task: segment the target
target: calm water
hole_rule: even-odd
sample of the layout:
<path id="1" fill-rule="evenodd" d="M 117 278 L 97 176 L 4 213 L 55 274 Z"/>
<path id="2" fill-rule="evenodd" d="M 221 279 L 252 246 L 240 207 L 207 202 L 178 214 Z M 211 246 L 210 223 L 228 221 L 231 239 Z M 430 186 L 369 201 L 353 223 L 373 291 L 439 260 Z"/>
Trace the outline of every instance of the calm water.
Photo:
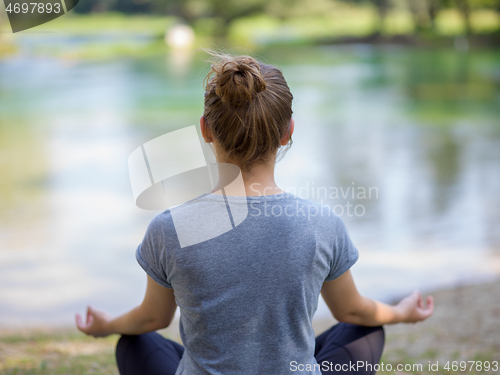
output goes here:
<path id="1" fill-rule="evenodd" d="M 359 289 L 368 296 L 389 300 L 418 288 L 425 290 L 493 277 L 500 273 L 500 52 L 491 50 L 472 51 L 464 54 L 453 50 L 427 50 L 398 47 L 340 46 L 333 47 L 281 48 L 259 54 L 267 62 L 280 65 L 295 97 L 294 114 L 296 125 L 293 146 L 277 167 L 277 180 L 280 186 L 308 199 L 321 200 L 331 205 L 345 220 L 361 256 L 353 271 Z M 135 250 L 156 211 L 144 211 L 134 206 L 127 170 L 127 157 L 139 144 L 170 131 L 198 123 L 203 103 L 202 81 L 208 68 L 201 55 L 163 55 L 152 58 L 78 62 L 31 57 L 30 49 L 55 43 L 49 39 L 24 40 L 22 55 L 0 62 L 0 325 L 28 323 L 71 323 L 74 312 L 83 310 L 88 302 L 116 314 L 141 302 L 145 287 L 145 274 L 135 261 Z M 327 310 L 321 303 L 317 316 L 326 317 Z"/>

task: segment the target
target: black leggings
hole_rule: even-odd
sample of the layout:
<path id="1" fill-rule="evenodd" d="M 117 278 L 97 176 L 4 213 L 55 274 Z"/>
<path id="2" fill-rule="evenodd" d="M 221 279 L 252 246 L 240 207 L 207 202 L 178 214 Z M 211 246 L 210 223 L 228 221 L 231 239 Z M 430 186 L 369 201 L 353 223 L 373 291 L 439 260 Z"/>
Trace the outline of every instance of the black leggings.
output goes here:
<path id="1" fill-rule="evenodd" d="M 322 374 L 343 374 L 372 375 L 376 372 L 373 367 L 380 362 L 385 340 L 384 327 L 367 327 L 344 323 L 339 323 L 320 335 L 316 339 L 315 357 L 320 367 Z M 116 358 L 120 375 L 174 375 L 184 351 L 183 346 L 171 340 L 167 339 L 155 332 L 141 335 L 122 335 L 117 344 L 116 351 Z M 355 367 L 353 365 L 363 363 L 363 366 Z"/>

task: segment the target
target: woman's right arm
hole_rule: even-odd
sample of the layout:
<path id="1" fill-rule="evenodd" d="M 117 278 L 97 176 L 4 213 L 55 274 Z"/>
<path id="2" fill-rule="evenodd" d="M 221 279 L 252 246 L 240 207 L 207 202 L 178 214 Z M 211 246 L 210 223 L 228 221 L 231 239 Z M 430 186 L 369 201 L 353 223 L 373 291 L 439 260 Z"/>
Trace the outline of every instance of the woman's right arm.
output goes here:
<path id="1" fill-rule="evenodd" d="M 348 270 L 341 276 L 331 281 L 324 282 L 321 291 L 322 296 L 333 315 L 338 321 L 365 326 L 379 326 L 384 324 L 407 323 L 413 323 L 424 320 L 432 315 L 434 308 L 434 303 L 432 295 L 427 297 L 427 303 L 424 308 L 421 293 L 416 291 L 402 300 L 395 306 L 389 305 L 360 295 L 354 283 L 350 270 Z"/>
<path id="2" fill-rule="evenodd" d="M 80 314 L 76 314 L 76 323 L 78 329 L 88 335 L 96 337 L 103 337 L 113 334 L 117 334 L 138 335 L 158 330 L 169 326 L 174 316 L 177 306 L 173 289 L 167 288 L 159 284 L 148 275 L 146 291 L 142 304 L 127 312 L 115 318 L 103 311 L 89 306 L 87 310 L 87 316 L 85 324 Z"/>

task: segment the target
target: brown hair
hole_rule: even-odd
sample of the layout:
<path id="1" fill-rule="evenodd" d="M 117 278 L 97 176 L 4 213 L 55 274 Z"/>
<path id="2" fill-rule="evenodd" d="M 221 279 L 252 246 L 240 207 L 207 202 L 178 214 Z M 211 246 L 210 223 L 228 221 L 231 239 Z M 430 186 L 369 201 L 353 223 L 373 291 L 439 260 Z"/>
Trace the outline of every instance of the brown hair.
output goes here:
<path id="1" fill-rule="evenodd" d="M 290 122 L 292 115 L 292 103 L 293 97 L 280 69 L 260 62 L 249 56 L 234 56 L 207 51 L 213 56 L 211 69 L 205 79 L 204 117 L 208 127 L 226 155 L 228 161 L 238 165 L 243 171 L 248 171 L 256 164 L 269 161 L 281 146 L 281 140 L 290 130 Z M 290 147 L 292 142 L 291 136 L 286 148 Z"/>

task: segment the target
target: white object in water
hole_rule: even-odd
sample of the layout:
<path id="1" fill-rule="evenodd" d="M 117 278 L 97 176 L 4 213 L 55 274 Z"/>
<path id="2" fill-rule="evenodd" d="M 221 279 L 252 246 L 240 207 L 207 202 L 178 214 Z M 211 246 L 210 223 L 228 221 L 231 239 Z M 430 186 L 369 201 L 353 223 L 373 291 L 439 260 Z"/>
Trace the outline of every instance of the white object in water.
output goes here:
<path id="1" fill-rule="evenodd" d="M 195 37 L 194 31 L 190 26 L 183 24 L 177 24 L 168 29 L 165 36 L 165 41 L 167 45 L 173 48 L 180 49 L 189 48 L 193 44 Z"/>

